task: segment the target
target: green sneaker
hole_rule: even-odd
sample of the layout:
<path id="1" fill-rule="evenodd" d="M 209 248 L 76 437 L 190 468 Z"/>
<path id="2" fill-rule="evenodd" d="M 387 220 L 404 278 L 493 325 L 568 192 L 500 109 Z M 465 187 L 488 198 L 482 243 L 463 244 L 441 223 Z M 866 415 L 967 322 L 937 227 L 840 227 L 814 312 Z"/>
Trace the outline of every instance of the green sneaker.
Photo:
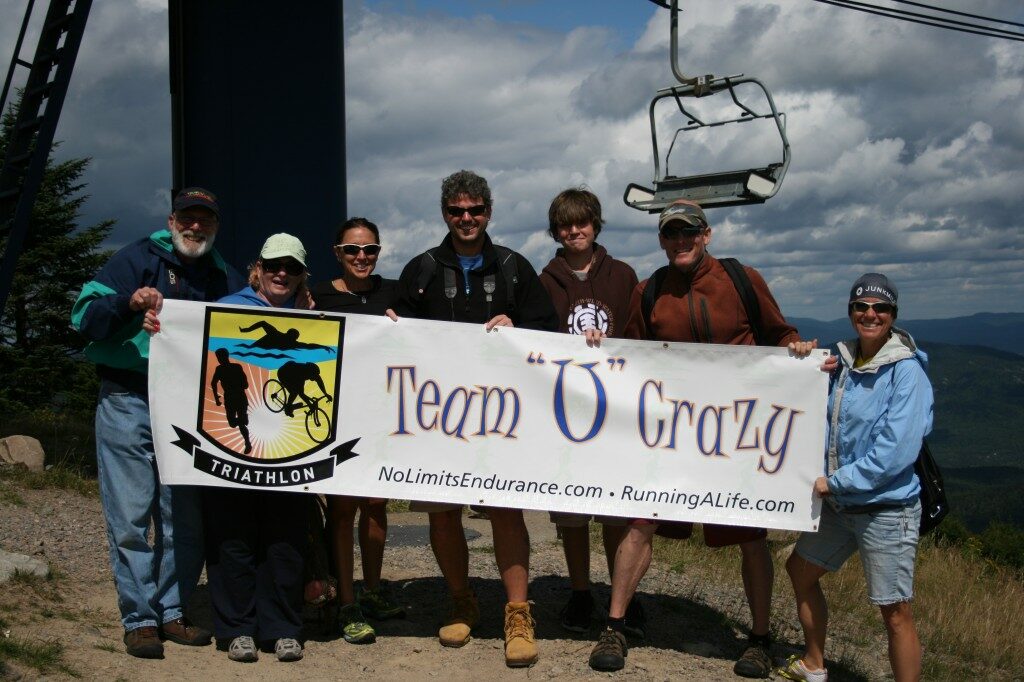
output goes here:
<path id="1" fill-rule="evenodd" d="M 338 612 L 338 626 L 346 642 L 354 644 L 369 644 L 375 641 L 375 630 L 370 624 L 366 622 L 360 607 L 357 603 L 344 605 Z"/>
<path id="2" fill-rule="evenodd" d="M 405 617 L 406 613 L 404 607 L 395 602 L 385 587 L 380 586 L 375 589 L 364 588 L 359 594 L 358 603 L 364 614 L 372 618 L 382 620 Z"/>

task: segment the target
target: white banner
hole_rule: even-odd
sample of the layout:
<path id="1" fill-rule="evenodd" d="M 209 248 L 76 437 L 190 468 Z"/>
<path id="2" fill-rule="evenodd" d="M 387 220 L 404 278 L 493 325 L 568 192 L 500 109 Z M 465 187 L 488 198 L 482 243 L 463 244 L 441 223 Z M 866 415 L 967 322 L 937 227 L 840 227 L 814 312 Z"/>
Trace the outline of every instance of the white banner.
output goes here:
<path id="1" fill-rule="evenodd" d="M 248 487 L 756 526 L 795 530 L 816 530 L 820 501 L 812 496 L 812 481 L 822 473 L 827 376 L 818 369 L 827 351 L 799 360 L 780 348 L 605 340 L 600 348 L 588 348 L 582 337 L 506 328 L 485 332 L 481 325 L 255 308 L 166 300 L 161 315 L 161 331 L 151 339 L 149 383 L 153 434 L 161 477 L 164 483 Z"/>

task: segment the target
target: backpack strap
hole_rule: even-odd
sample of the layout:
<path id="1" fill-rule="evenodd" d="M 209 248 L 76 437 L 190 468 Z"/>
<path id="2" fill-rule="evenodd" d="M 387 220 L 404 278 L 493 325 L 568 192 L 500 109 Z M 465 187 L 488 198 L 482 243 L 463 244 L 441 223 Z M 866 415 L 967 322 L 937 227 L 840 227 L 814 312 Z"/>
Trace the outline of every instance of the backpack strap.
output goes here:
<path id="1" fill-rule="evenodd" d="M 741 299 L 757 345 L 766 345 L 761 326 L 761 309 L 750 279 L 741 263 L 736 258 L 720 258 L 719 260 L 732 281 Z"/>
<path id="2" fill-rule="evenodd" d="M 434 254 L 437 246 L 424 252 L 421 257 L 417 280 L 417 285 L 418 295 L 422 296 L 430 282 L 435 275 L 437 264 Z"/>
<path id="3" fill-rule="evenodd" d="M 641 309 L 645 326 L 649 336 L 651 333 L 651 317 L 655 303 L 665 278 L 667 276 L 669 266 L 663 266 L 654 272 L 647 282 L 642 293 L 641 304 Z"/>
<path id="4" fill-rule="evenodd" d="M 514 251 L 505 247 L 497 245 L 493 245 L 497 253 L 498 263 L 504 278 L 507 298 L 506 313 L 510 315 L 515 311 L 516 306 L 515 293 L 518 283 L 518 275 L 517 264 Z"/>

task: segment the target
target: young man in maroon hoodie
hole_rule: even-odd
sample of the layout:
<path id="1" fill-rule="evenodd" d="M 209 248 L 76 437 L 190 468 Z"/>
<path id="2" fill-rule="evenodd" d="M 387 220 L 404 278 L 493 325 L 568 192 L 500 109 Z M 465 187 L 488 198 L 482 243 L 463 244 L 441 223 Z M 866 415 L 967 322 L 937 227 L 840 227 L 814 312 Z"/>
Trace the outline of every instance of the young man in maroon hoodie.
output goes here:
<path id="1" fill-rule="evenodd" d="M 591 191 L 581 187 L 564 190 L 553 199 L 549 209 L 549 233 L 561 246 L 540 275 L 540 279 L 551 298 L 559 320 L 559 332 L 583 335 L 599 333 L 610 338 L 621 338 L 627 321 L 630 294 L 639 281 L 631 266 L 613 258 L 595 241 L 603 226 L 600 201 Z M 561 624 L 567 631 L 588 632 L 595 607 L 590 588 L 589 515 L 551 511 L 551 520 L 558 526 L 563 543 L 573 596 L 561 611 Z M 603 541 L 610 575 L 615 554 L 626 519 L 599 517 L 603 527 Z M 625 618 L 632 635 L 643 637 L 644 618 L 640 604 L 634 599 Z"/>

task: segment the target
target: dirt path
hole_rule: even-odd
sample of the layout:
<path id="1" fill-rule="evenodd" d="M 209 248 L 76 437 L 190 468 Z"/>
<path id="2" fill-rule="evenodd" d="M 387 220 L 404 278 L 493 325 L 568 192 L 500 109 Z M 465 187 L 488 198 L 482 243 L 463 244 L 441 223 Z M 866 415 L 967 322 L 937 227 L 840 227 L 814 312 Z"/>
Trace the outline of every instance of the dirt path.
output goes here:
<path id="1" fill-rule="evenodd" d="M 501 614 L 505 599 L 494 562 L 489 522 L 466 518 L 473 583 L 481 602 L 482 620 L 471 643 L 461 649 L 445 649 L 436 642 L 436 629 L 446 604 L 446 592 L 426 539 L 426 514 L 394 514 L 390 518 L 389 546 L 385 554 L 384 577 L 391 580 L 396 597 L 408 607 L 408 618 L 379 623 L 377 643 L 358 647 L 327 635 L 316 621 L 308 621 L 306 658 L 294 664 L 279 664 L 272 654 L 263 654 L 256 664 L 236 664 L 212 647 L 189 648 L 167 643 L 165 660 L 150 661 L 131 658 L 124 653 L 115 593 L 108 566 L 107 545 L 98 501 L 58 490 L 20 490 L 24 506 L 0 502 L 0 548 L 46 558 L 58 569 L 57 589 L 63 601 L 46 600 L 15 584 L 0 586 L 0 614 L 12 638 L 61 642 L 66 665 L 86 679 L 315 679 L 422 680 L 588 679 L 607 676 L 590 670 L 586 662 L 597 632 L 596 626 L 588 636 L 570 637 L 558 626 L 558 612 L 569 596 L 562 551 L 545 513 L 527 513 L 532 542 L 530 595 L 534 603 L 540 661 L 528 670 L 511 670 L 504 667 Z M 732 666 L 745 641 L 728 620 L 746 621 L 746 605 L 740 591 L 692 585 L 685 576 L 654 565 L 640 587 L 648 617 L 648 640 L 631 648 L 621 678 L 651 680 L 733 680 Z M 194 620 L 211 627 L 205 586 L 201 586 L 191 606 Z M 606 599 L 608 578 L 602 557 L 593 555 L 593 574 L 599 601 Z M 14 669 L 32 679 L 39 674 L 15 665 Z"/>

